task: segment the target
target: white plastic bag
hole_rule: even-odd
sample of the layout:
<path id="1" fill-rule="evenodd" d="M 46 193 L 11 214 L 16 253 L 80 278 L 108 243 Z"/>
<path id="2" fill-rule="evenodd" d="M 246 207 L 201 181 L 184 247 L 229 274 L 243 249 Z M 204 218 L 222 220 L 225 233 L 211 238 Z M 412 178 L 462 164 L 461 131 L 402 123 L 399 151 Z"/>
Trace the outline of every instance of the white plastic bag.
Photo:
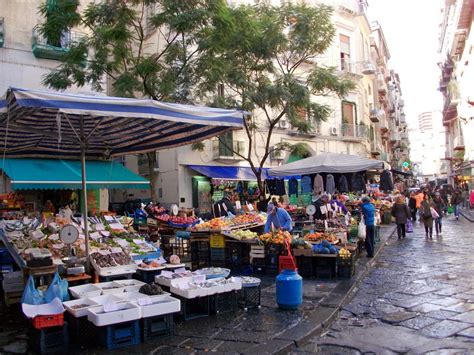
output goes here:
<path id="1" fill-rule="evenodd" d="M 435 218 L 439 218 L 439 215 L 436 210 L 432 207 L 430 209 L 432 217 L 432 218 L 437 219 Z"/>
<path id="2" fill-rule="evenodd" d="M 362 240 L 365 240 L 366 236 L 366 227 L 365 222 L 363 216 L 359 224 L 358 229 L 358 238 Z"/>

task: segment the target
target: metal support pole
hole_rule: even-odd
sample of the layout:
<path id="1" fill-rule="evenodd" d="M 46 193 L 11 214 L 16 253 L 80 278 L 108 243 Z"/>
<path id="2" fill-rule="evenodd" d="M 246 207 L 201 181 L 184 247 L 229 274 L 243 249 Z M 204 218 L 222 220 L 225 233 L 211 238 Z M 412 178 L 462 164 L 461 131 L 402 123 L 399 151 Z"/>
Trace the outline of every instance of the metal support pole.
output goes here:
<path id="1" fill-rule="evenodd" d="M 81 149 L 81 159 L 82 185 L 83 213 L 85 233 L 86 258 L 87 263 L 86 267 L 88 272 L 90 271 L 90 265 L 89 244 L 88 218 L 88 213 L 87 209 L 88 205 L 87 198 L 86 173 L 86 157 L 85 159 L 86 142 L 82 141 L 84 130 L 84 124 L 82 116 L 80 120 L 81 142 L 80 141 Z"/>

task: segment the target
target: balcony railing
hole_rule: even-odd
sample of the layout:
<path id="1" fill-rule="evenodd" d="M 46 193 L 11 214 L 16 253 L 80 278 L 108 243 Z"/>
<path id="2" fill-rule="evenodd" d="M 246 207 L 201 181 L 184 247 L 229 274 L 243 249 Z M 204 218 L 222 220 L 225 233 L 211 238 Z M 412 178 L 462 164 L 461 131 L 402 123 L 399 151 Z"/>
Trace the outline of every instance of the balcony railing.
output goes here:
<path id="1" fill-rule="evenodd" d="M 62 60 L 69 51 L 72 44 L 80 40 L 85 35 L 81 33 L 73 31 L 64 32 L 60 37 L 59 43 L 52 43 L 45 37 L 40 33 L 38 26 L 34 26 L 32 34 L 32 49 L 35 57 L 56 60 Z"/>
<path id="2" fill-rule="evenodd" d="M 371 122 L 378 123 L 380 120 L 380 114 L 379 110 L 375 109 L 372 109 L 370 112 L 370 118 Z"/>
<path id="3" fill-rule="evenodd" d="M 382 74 L 379 74 L 377 80 L 377 86 L 379 93 L 387 94 L 387 85 Z"/>
<path id="4" fill-rule="evenodd" d="M 368 140 L 368 127 L 364 125 L 345 124 L 341 124 L 341 134 L 343 138 L 343 139 L 350 140 L 354 140 L 359 141 L 364 140 Z"/>
<path id="5" fill-rule="evenodd" d="M 403 140 L 407 140 L 409 139 L 408 135 L 409 134 L 405 132 L 401 132 L 400 135 L 400 139 Z"/>
<path id="6" fill-rule="evenodd" d="M 383 150 L 381 145 L 380 144 L 380 143 L 372 141 L 371 144 L 371 154 L 374 155 L 381 155 Z"/>
<path id="7" fill-rule="evenodd" d="M 1 49 L 4 45 L 4 27 L 4 18 L 2 17 L 0 17 L 0 47 Z"/>
<path id="8" fill-rule="evenodd" d="M 243 160 L 239 155 L 245 155 L 245 141 L 232 141 L 232 148 L 225 143 L 217 139 L 213 141 L 213 154 L 214 160 L 229 161 Z"/>

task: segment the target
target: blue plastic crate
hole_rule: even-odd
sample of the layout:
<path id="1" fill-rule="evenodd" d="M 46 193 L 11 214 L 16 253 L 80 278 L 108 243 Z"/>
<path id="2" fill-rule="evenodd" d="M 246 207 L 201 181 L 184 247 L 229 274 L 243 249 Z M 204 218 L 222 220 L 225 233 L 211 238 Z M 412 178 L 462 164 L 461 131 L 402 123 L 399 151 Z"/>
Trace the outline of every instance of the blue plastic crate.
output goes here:
<path id="1" fill-rule="evenodd" d="M 110 350 L 126 347 L 138 344 L 141 342 L 140 333 L 140 325 L 139 320 L 135 320 L 135 321 L 120 323 L 102 327 L 97 327 L 98 331 L 100 344 Z"/>
<path id="2" fill-rule="evenodd" d="M 161 254 L 161 250 L 158 249 L 156 252 L 152 252 L 144 254 L 137 255 L 133 255 L 132 258 L 134 260 L 142 260 L 147 258 L 150 259 L 157 259 L 159 258 Z"/>
<path id="3" fill-rule="evenodd" d="M 34 328 L 30 328 L 29 337 L 29 344 L 32 349 L 36 352 L 41 354 L 60 353 L 65 353 L 69 346 L 69 342 L 68 327 L 66 321 L 63 326 L 55 327 L 51 327 L 38 330 Z"/>
<path id="4" fill-rule="evenodd" d="M 14 271 L 13 265 L 0 265 L 0 272 L 3 274 L 11 272 L 13 272 L 13 269 Z"/>
<path id="5" fill-rule="evenodd" d="M 5 248 L 0 248 L 0 265 L 9 265 L 14 263 L 14 261 L 8 250 Z"/>
<path id="6" fill-rule="evenodd" d="M 169 314 L 155 317 L 144 318 L 141 320 L 142 330 L 142 338 L 144 343 L 154 338 L 169 335 L 173 332 L 174 327 L 173 314 Z"/>
<path id="7" fill-rule="evenodd" d="M 136 279 L 146 283 L 151 283 L 155 281 L 155 276 L 159 275 L 161 272 L 161 270 L 146 270 L 148 271 L 142 270 L 137 270 L 137 272 L 132 276 Z"/>

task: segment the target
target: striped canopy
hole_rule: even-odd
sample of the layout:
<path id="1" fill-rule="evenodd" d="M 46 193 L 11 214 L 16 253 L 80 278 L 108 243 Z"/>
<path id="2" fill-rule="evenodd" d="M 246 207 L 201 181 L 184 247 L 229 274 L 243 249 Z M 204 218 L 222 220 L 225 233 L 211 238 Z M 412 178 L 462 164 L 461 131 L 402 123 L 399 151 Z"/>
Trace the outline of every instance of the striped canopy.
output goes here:
<path id="1" fill-rule="evenodd" d="M 74 94 L 10 88 L 0 103 L 0 152 L 6 150 L 6 154 L 11 157 L 26 157 L 77 158 L 81 156 L 81 143 L 85 144 L 86 155 L 88 159 L 101 159 L 121 155 L 146 152 L 181 146 L 219 135 L 228 130 L 241 128 L 243 124 L 243 111 L 158 102 L 159 101 Z"/>

